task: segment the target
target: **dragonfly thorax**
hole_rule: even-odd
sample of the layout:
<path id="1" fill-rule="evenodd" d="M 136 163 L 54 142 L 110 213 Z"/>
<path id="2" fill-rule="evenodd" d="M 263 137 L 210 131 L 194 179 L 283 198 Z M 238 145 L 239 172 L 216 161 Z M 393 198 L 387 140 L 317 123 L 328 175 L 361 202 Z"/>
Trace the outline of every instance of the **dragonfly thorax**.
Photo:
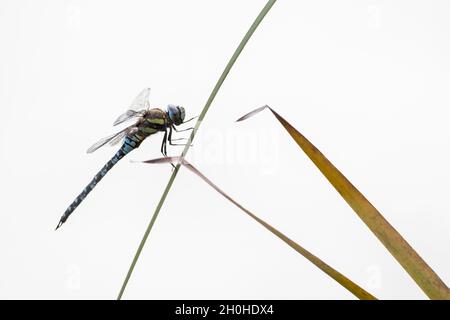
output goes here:
<path id="1" fill-rule="evenodd" d="M 181 106 L 177 106 L 169 104 L 167 108 L 167 114 L 169 118 L 174 125 L 178 125 L 182 124 L 185 118 L 185 109 Z"/>

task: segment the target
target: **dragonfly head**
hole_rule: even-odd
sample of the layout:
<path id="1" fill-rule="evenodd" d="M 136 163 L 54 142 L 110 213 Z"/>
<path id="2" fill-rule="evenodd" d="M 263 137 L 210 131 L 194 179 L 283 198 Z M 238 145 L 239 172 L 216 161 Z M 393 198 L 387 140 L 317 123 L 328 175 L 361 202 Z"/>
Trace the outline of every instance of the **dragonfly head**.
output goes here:
<path id="1" fill-rule="evenodd" d="M 178 125 L 182 124 L 185 118 L 185 110 L 182 106 L 168 105 L 167 109 L 167 113 L 170 119 L 173 123 L 173 124 Z"/>

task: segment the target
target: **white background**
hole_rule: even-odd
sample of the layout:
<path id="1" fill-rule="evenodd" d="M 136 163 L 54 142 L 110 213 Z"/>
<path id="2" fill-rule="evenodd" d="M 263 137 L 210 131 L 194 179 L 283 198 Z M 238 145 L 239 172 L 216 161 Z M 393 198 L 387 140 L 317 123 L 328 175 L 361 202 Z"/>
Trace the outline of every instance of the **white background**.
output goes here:
<path id="1" fill-rule="evenodd" d="M 420 299 L 427 298 L 267 111 L 238 125 L 233 120 L 255 108 L 268 103 L 311 140 L 340 169 L 390 221 L 446 283 L 450 283 L 449 153 L 450 20 L 449 1 L 278 1 L 242 53 L 212 105 L 188 155 L 190 161 L 239 202 L 378 297 Z M 53 231 L 62 213 L 116 150 L 107 147 L 89 156 L 84 151 L 99 138 L 113 132 L 112 121 L 125 110 L 136 94 L 146 86 L 152 87 L 151 106 L 164 107 L 169 103 L 185 105 L 187 117 L 198 115 L 226 63 L 265 1 L 25 1 L 1 0 L 0 5 L 0 103 L 2 124 L 0 128 L 0 298 L 115 299 L 127 270 L 171 172 L 170 166 L 133 164 L 128 161 L 158 158 L 161 136 L 153 137 L 118 164 L 87 198 L 58 232 Z M 145 299 L 195 298 L 314 299 L 354 299 L 352 295 L 185 169 L 176 178 L 123 298 Z M 177 155 L 182 149 L 171 147 L 169 153 Z"/>

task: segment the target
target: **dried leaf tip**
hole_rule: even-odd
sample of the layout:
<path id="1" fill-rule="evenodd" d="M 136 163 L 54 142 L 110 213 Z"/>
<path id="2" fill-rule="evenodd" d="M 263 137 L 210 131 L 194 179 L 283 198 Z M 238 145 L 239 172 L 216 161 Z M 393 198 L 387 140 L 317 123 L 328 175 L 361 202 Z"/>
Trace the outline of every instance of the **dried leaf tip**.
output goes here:
<path id="1" fill-rule="evenodd" d="M 258 108 L 246 114 L 240 118 L 235 121 L 238 122 L 239 122 L 247 119 L 262 111 L 267 108 L 270 109 L 271 109 L 268 105 L 264 105 L 264 106 Z"/>

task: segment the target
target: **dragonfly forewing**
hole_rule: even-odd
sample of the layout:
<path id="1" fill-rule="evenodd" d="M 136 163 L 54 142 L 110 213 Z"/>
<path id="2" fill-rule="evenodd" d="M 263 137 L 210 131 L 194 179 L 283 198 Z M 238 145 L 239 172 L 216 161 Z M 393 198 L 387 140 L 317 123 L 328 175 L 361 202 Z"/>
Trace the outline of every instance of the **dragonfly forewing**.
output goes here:
<path id="1" fill-rule="evenodd" d="M 115 120 L 113 124 L 114 126 L 120 124 L 133 118 L 143 116 L 149 108 L 149 100 L 150 88 L 145 88 L 147 89 L 142 90 L 134 100 L 126 112 L 121 115 Z"/>
<path id="2" fill-rule="evenodd" d="M 137 111 L 131 110 L 127 110 L 126 112 L 117 118 L 113 124 L 115 126 L 134 118 L 141 117 L 145 114 L 146 110 Z"/>

